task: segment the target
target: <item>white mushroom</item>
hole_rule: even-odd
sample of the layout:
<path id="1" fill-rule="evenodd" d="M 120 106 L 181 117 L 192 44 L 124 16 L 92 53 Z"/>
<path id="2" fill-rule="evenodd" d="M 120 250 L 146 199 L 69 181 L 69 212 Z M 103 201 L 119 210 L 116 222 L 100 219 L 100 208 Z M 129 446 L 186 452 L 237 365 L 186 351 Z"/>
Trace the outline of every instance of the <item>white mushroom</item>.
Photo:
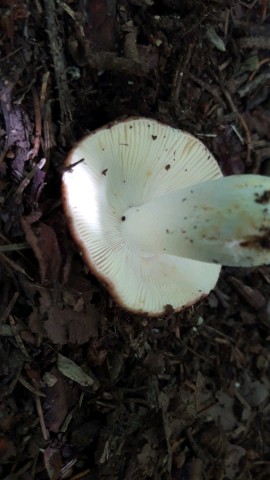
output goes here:
<path id="1" fill-rule="evenodd" d="M 81 140 L 69 155 L 66 164 L 67 168 L 63 176 L 63 204 L 70 223 L 71 232 L 79 245 L 84 259 L 91 269 L 104 283 L 120 305 L 136 313 L 161 314 L 168 304 L 178 311 L 206 296 L 215 285 L 219 275 L 221 264 L 247 266 L 270 263 L 269 218 L 270 180 L 265 177 L 250 175 L 223 177 L 215 160 L 203 144 L 191 135 L 149 119 L 139 118 L 116 123 L 99 130 Z"/>

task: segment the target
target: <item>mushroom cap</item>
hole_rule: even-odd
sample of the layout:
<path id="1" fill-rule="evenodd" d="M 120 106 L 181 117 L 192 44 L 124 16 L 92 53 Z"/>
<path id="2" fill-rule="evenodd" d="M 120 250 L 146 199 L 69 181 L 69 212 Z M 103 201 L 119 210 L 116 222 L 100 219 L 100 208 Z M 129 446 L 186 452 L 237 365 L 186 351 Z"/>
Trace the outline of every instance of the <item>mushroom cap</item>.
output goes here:
<path id="1" fill-rule="evenodd" d="M 135 118 L 111 124 L 83 138 L 69 154 L 65 164 L 67 168 L 63 176 L 62 187 L 63 203 L 73 237 L 79 246 L 85 262 L 91 270 L 105 285 L 120 306 L 135 313 L 153 316 L 161 315 L 169 304 L 176 312 L 193 304 L 207 295 L 215 285 L 220 272 L 220 265 L 206 263 L 165 254 L 151 255 L 143 253 L 127 244 L 121 237 L 121 223 L 125 220 L 124 213 L 129 207 L 138 206 L 170 192 L 208 180 L 219 178 L 222 174 L 215 159 L 201 142 L 191 135 L 148 118 Z"/>

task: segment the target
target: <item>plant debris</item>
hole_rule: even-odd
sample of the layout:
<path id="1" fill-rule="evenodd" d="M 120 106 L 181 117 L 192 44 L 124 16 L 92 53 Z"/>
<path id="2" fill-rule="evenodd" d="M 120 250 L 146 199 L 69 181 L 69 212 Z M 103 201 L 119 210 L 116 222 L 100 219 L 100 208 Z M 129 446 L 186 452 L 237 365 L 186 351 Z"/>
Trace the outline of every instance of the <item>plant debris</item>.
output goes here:
<path id="1" fill-rule="evenodd" d="M 79 480 L 218 480 L 265 480 L 270 478 L 269 446 L 270 398 L 269 370 L 270 366 L 270 271 L 268 266 L 252 269 L 223 269 L 217 288 L 198 305 L 177 314 L 168 307 L 164 318 L 137 317 L 119 309 L 84 264 L 68 232 L 67 220 L 62 211 L 60 187 L 65 158 L 73 143 L 89 132 L 119 118 L 146 116 L 185 130 L 200 138 L 215 155 L 225 175 L 248 173 L 270 174 L 269 116 L 270 6 L 266 0 L 193 0 L 96 0 L 85 2 L 54 0 L 29 2 L 4 0 L 0 4 L 0 384 L 0 478 L 4 480 Z"/>

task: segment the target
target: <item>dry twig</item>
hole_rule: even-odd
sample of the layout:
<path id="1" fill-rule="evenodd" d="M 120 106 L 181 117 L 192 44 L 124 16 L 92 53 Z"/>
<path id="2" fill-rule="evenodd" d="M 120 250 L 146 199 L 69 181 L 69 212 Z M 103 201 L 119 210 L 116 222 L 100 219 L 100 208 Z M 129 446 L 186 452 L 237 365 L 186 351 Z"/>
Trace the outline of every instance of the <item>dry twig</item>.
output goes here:
<path id="1" fill-rule="evenodd" d="M 20 335 L 17 330 L 16 325 L 16 323 L 12 315 L 10 313 L 9 318 L 9 320 L 11 327 L 13 331 L 14 337 L 21 351 L 26 357 L 26 358 L 30 359 L 30 355 L 28 353 Z"/>
<path id="2" fill-rule="evenodd" d="M 45 394 L 41 392 L 34 387 L 28 382 L 26 381 L 22 375 L 21 374 L 18 380 L 25 388 L 38 397 L 45 397 Z"/>
<path id="3" fill-rule="evenodd" d="M 37 155 L 39 150 L 40 144 L 40 140 L 42 132 L 41 111 L 39 98 L 35 89 L 33 87 L 32 91 L 34 104 L 35 118 L 35 136 L 33 149 L 29 153 L 29 158 L 34 159 Z"/>
<path id="4" fill-rule="evenodd" d="M 7 265 L 13 269 L 14 270 L 22 274 L 28 278 L 29 280 L 33 281 L 33 278 L 29 276 L 23 268 L 18 265 L 8 257 L 4 254 L 0 252 L 0 260 L 5 266 Z"/>
<path id="5" fill-rule="evenodd" d="M 235 105 L 229 92 L 225 89 L 224 88 L 223 92 L 228 102 L 231 109 L 236 115 L 242 127 L 245 132 L 246 138 L 247 151 L 247 155 L 246 162 L 247 166 L 250 166 L 251 162 L 251 136 L 247 125 L 244 119 L 243 115 L 240 114 L 237 109 Z"/>
<path id="6" fill-rule="evenodd" d="M 42 432 L 44 439 L 47 440 L 50 438 L 49 435 L 48 431 L 45 424 L 42 407 L 41 404 L 40 395 L 39 397 L 36 393 L 35 397 L 35 401 L 38 415 Z"/>
<path id="7" fill-rule="evenodd" d="M 12 311 L 15 304 L 16 303 L 19 296 L 19 292 L 15 292 L 12 297 L 3 314 L 0 320 L 0 324 L 3 323 L 1 324 L 5 323 L 9 316 Z"/>

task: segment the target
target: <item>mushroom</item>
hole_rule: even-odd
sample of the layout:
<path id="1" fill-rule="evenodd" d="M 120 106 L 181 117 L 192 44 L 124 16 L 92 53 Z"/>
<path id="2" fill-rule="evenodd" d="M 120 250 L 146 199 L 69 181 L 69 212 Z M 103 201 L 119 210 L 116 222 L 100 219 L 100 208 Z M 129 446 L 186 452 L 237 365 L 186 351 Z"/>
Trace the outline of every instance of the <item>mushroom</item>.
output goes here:
<path id="1" fill-rule="evenodd" d="M 79 247 L 85 262 L 91 270 L 106 286 L 119 305 L 138 314 L 146 313 L 150 316 L 161 315 L 168 305 L 179 311 L 206 296 L 215 285 L 219 276 L 221 265 L 236 266 L 251 266 L 270 263 L 269 216 L 270 182 L 268 178 L 256 175 L 244 175 L 223 177 L 216 161 L 201 142 L 189 134 L 146 118 L 135 118 L 109 125 L 87 136 L 78 143 L 68 156 L 62 184 L 63 203 L 72 234 Z"/>

